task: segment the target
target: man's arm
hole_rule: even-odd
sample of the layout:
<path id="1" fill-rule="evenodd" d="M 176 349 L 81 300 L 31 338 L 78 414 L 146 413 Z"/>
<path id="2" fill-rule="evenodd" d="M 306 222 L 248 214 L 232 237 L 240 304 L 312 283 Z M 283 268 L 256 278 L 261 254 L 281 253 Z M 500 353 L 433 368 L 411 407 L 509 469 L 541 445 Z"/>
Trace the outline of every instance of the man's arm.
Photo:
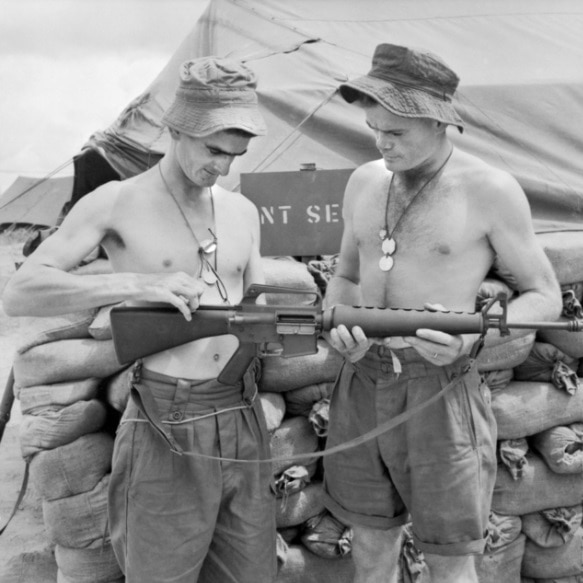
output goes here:
<path id="1" fill-rule="evenodd" d="M 260 250 L 260 221 L 257 209 L 250 201 L 245 201 L 251 206 L 249 214 L 249 225 L 252 241 L 251 250 L 249 260 L 244 273 L 243 286 L 243 292 L 252 284 L 265 284 L 265 277 L 262 265 Z M 263 303 L 264 298 L 259 297 L 258 300 Z"/>
<path id="2" fill-rule="evenodd" d="M 353 232 L 353 213 L 354 206 L 357 202 L 357 197 L 362 188 L 360 175 L 362 171 L 357 170 L 351 176 L 346 186 L 342 208 L 343 228 L 339 257 L 335 272 L 327 285 L 324 301 L 324 307 L 330 307 L 337 304 L 350 305 L 360 305 L 362 301 L 360 285 L 360 264 L 358 247 Z"/>
<path id="3" fill-rule="evenodd" d="M 120 273 L 90 275 L 78 275 L 68 272 L 80 263 L 102 240 L 107 230 L 121 183 L 109 183 L 82 198 L 72 209 L 56 232 L 47 239 L 27 259 L 6 285 L 3 295 L 3 308 L 9 316 L 48 316 L 73 312 L 129 300 L 137 300 L 169 303 L 177 307 L 189 320 L 191 309 L 196 307 L 202 286 L 185 273 L 164 274 Z"/>
<path id="4" fill-rule="evenodd" d="M 331 307 L 337 304 L 350 305 L 362 305 L 362 295 L 360 285 L 360 265 L 359 252 L 353 231 L 353 223 L 354 205 L 358 203 L 357 197 L 364 185 L 363 181 L 366 177 L 366 173 L 360 167 L 351 176 L 346 187 L 342 210 L 344 226 L 338 263 L 334 275 L 328 283 L 324 300 L 324 307 Z M 367 338 L 360 326 L 356 326 L 349 330 L 343 324 L 329 331 L 324 337 L 332 347 L 353 363 L 362 358 L 372 343 L 372 339 Z"/>
<path id="5" fill-rule="evenodd" d="M 526 196 L 517 181 L 509 173 L 491 170 L 481 178 L 475 177 L 483 190 L 476 193 L 477 215 L 487 218 L 487 222 L 490 226 L 487 236 L 491 246 L 502 262 L 515 278 L 520 294 L 508 304 L 507 320 L 517 322 L 552 321 L 557 319 L 562 309 L 562 299 L 559 285 L 551 264 L 537 240 L 533 227 L 530 209 Z M 440 364 L 451 362 L 457 358 L 456 347 L 459 346 L 459 354 L 467 351 L 468 344 L 461 342 L 462 337 L 452 337 L 441 332 L 433 330 L 419 330 L 416 337 L 406 338 L 421 354 L 428 355 L 435 353 L 438 344 L 441 359 Z M 500 335 L 491 331 L 486 337 L 486 345 L 494 345 L 500 343 Z M 517 337 L 531 333 L 529 329 L 514 330 L 512 335 Z"/>
<path id="6" fill-rule="evenodd" d="M 533 226 L 530 209 L 526 196 L 514 178 L 504 173 L 498 180 L 498 188 L 494 188 L 490 214 L 496 214 L 492 219 L 492 229 L 488 236 L 492 246 L 501 261 L 515 278 L 518 286 L 519 296 L 508 305 L 508 320 L 528 322 L 538 320 L 552 321 L 558 318 L 562 309 L 562 301 L 560 287 L 552 266 L 536 237 Z"/>

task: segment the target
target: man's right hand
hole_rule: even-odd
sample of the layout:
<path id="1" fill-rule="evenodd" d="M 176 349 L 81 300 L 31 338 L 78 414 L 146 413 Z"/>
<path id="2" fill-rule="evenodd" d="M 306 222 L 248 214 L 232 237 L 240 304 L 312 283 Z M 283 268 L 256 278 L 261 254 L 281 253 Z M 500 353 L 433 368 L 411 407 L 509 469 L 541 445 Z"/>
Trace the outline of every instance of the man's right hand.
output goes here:
<path id="1" fill-rule="evenodd" d="M 355 362 L 361 359 L 366 353 L 374 340 L 367 338 L 361 327 L 354 326 L 350 332 L 345 325 L 340 325 L 336 328 L 331 329 L 329 333 L 324 335 L 329 344 L 347 359 L 351 362 Z"/>
<path id="2" fill-rule="evenodd" d="M 139 284 L 142 291 L 132 299 L 139 301 L 169 303 L 178 309 L 184 316 L 188 322 L 192 319 L 191 313 L 197 309 L 200 304 L 200 298 L 206 288 L 205 284 L 202 280 L 193 277 L 183 272 L 178 272 L 169 274 L 140 274 L 140 279 Z"/>

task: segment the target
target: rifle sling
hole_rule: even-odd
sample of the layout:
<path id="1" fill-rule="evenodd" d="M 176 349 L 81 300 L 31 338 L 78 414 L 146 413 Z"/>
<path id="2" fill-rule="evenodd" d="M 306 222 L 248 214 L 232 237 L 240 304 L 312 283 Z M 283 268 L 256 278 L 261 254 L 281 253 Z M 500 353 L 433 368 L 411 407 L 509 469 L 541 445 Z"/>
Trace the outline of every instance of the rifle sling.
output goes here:
<path id="1" fill-rule="evenodd" d="M 422 403 L 381 424 L 356 438 L 347 441 L 326 450 L 309 453 L 296 454 L 284 457 L 253 460 L 236 459 L 175 450 L 170 450 L 180 455 L 223 461 L 246 463 L 268 463 L 306 460 L 328 456 L 357 446 L 374 439 L 409 420 L 418 413 L 438 400 L 460 383 L 476 364 L 475 358 L 481 347 L 476 343 L 470 356 L 466 357 L 467 361 L 461 374 L 453 377 L 451 381 L 437 393 Z"/>
<path id="2" fill-rule="evenodd" d="M 29 461 L 27 460 L 25 465 L 25 469 L 23 479 L 18 496 L 12 511 L 4 525 L 0 530 L 0 535 L 2 535 L 15 515 L 19 507 L 22 502 L 24 497 L 27 490 L 28 483 L 29 477 Z"/>

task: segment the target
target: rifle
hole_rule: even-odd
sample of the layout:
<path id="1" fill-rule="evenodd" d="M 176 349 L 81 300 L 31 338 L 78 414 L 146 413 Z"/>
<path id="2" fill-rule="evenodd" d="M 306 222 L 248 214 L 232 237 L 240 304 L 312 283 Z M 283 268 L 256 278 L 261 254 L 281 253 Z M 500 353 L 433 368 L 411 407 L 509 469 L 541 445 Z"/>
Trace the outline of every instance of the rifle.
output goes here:
<path id="1" fill-rule="evenodd" d="M 169 307 L 114 307 L 110 314 L 112 334 L 117 358 L 120 364 L 129 364 L 138 359 L 199 339 L 227 334 L 235 335 L 239 340 L 239 346 L 218 377 L 219 381 L 230 384 L 239 380 L 253 358 L 271 356 L 294 357 L 318 353 L 317 341 L 320 334 L 343 324 L 349 328 L 360 326 L 368 337 L 408 336 L 423 328 L 438 330 L 454 335 L 476 333 L 484 334 L 490 329 L 498 329 L 502 335 L 508 335 L 511 329 L 561 329 L 571 331 L 583 331 L 583 320 L 572 320 L 560 322 L 507 322 L 507 295 L 500 294 L 488 301 L 480 312 L 442 311 L 402 308 L 381 308 L 339 305 L 323 310 L 318 293 L 285 287 L 253 284 L 248 288 L 240 304 L 233 306 L 219 306 L 201 305 L 193 312 L 191 321 L 187 321 L 178 309 Z M 256 304 L 257 297 L 264 293 L 282 293 L 307 294 L 317 296 L 312 305 L 279 306 Z M 493 313 L 494 304 L 499 304 L 501 309 Z"/>

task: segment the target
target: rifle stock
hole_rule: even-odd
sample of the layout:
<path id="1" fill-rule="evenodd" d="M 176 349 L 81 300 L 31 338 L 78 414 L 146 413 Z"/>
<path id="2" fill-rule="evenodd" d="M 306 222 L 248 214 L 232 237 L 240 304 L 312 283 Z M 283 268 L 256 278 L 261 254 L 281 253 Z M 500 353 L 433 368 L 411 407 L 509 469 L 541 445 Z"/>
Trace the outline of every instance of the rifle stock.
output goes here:
<path id="1" fill-rule="evenodd" d="M 235 335 L 239 341 L 239 347 L 218 377 L 221 382 L 232 383 L 238 381 L 254 357 L 276 355 L 292 357 L 317 353 L 317 340 L 321 333 L 343 324 L 349 328 L 360 326 L 368 337 L 411 336 L 420 328 L 439 330 L 452 335 L 477 333 L 484 334 L 491 328 L 498 329 L 502 335 L 509 334 L 509 328 L 536 329 L 545 328 L 562 329 L 574 332 L 583 330 L 583 320 L 573 320 L 566 322 L 506 322 L 507 298 L 502 294 L 490 300 L 480 312 L 444 311 L 432 311 L 416 309 L 362 307 L 338 305 L 322 311 L 319 297 L 314 305 L 284 306 L 256 305 L 255 300 L 261 293 L 313 293 L 283 287 L 254 285 L 250 287 L 241 304 L 234 306 L 216 306 L 202 305 L 193 313 L 190 323 L 176 308 L 142 307 L 116 307 L 111 310 L 111 328 L 116 355 L 121 364 L 127 364 L 139 359 L 195 340 L 227 334 Z M 491 309 L 498 302 L 502 311 L 493 314 Z"/>

